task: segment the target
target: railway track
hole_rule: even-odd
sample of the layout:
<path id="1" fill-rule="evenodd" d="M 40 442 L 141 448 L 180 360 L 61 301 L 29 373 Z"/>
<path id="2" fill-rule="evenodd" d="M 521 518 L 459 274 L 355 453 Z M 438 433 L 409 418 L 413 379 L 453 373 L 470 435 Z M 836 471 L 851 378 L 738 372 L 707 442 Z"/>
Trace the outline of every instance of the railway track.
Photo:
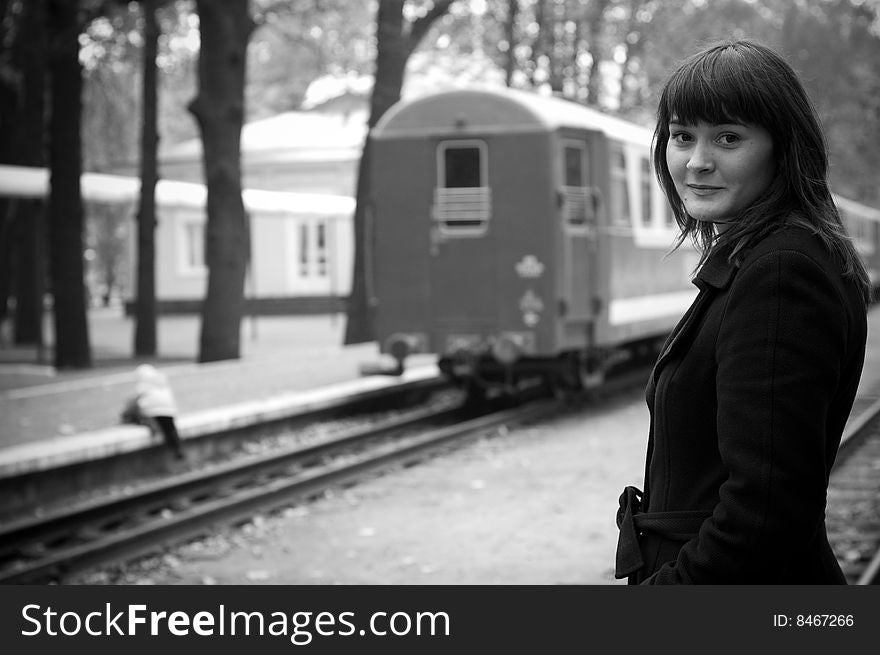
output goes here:
<path id="1" fill-rule="evenodd" d="M 838 556 L 842 568 L 850 584 L 867 585 L 880 584 L 880 399 L 853 421 L 845 432 L 830 479 L 826 512 L 826 523 L 831 544 Z"/>
<path id="2" fill-rule="evenodd" d="M 418 410 L 367 428 L 353 429 L 324 440 L 181 475 L 141 487 L 128 494 L 95 501 L 37 518 L 31 518 L 4 525 L 0 531 L 0 584 L 34 584 L 63 581 L 67 576 L 94 566 L 130 558 L 213 531 L 219 526 L 238 523 L 250 518 L 254 513 L 299 502 L 323 493 L 327 488 L 347 484 L 369 473 L 393 466 L 409 465 L 453 444 L 479 435 L 496 426 L 536 419 L 556 409 L 557 402 L 542 400 L 464 420 L 460 409 Z"/>

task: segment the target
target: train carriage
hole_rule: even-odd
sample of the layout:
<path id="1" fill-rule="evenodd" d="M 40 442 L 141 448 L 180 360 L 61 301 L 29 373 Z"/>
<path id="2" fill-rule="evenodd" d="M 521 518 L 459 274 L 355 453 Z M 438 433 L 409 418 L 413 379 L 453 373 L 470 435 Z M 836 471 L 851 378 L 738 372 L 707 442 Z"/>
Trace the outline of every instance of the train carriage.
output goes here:
<path id="1" fill-rule="evenodd" d="M 371 134 L 371 210 L 375 239 L 371 264 L 376 306 L 376 332 L 381 349 L 402 363 L 410 352 L 437 352 L 441 368 L 451 376 L 486 386 L 515 383 L 518 378 L 537 373 L 580 387 L 600 381 L 605 370 L 634 344 L 653 343 L 670 331 L 697 293 L 689 278 L 697 259 L 694 250 L 684 247 L 667 258 L 677 232 L 650 165 L 651 131 L 561 99 L 507 90 L 455 90 L 400 103 L 388 111 Z"/>

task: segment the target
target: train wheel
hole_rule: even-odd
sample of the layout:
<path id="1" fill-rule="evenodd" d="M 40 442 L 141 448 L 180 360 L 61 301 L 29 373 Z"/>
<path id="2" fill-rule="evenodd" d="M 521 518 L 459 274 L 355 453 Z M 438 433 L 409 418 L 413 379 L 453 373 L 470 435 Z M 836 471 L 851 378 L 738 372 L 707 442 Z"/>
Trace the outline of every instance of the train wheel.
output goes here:
<path id="1" fill-rule="evenodd" d="M 488 396 L 487 389 L 471 378 L 465 383 L 464 388 L 465 396 L 464 405 L 469 408 L 478 409 L 484 406 L 487 402 Z"/>
<path id="2" fill-rule="evenodd" d="M 568 403 L 573 401 L 578 390 L 569 375 L 550 374 L 543 377 L 543 382 L 548 394 L 558 401 Z"/>
<path id="3" fill-rule="evenodd" d="M 577 387 L 581 391 L 589 391 L 597 388 L 602 385 L 605 379 L 604 370 L 595 366 L 583 353 L 575 353 L 573 359 L 573 365 Z"/>

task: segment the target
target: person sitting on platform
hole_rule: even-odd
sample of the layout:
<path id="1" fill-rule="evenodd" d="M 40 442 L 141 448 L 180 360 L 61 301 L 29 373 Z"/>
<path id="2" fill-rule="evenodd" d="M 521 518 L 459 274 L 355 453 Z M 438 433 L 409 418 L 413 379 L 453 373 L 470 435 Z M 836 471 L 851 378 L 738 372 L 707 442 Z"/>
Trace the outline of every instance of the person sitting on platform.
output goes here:
<path id="1" fill-rule="evenodd" d="M 184 458 L 182 447 L 175 421 L 177 409 L 173 393 L 165 375 L 151 365 L 143 364 L 136 368 L 136 393 L 127 403 L 122 414 L 122 422 L 146 425 L 154 432 L 160 432 L 168 446 L 179 460 Z"/>

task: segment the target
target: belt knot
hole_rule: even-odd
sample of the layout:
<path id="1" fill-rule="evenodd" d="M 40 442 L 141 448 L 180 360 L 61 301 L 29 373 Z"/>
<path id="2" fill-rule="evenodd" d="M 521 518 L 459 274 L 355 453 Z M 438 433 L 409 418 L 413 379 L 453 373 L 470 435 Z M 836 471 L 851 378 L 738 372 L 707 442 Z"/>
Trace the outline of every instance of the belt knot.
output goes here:
<path id="1" fill-rule="evenodd" d="M 638 534 L 633 516 L 641 511 L 642 491 L 633 486 L 626 486 L 619 498 L 619 508 L 617 513 L 616 522 L 620 531 L 616 554 L 616 564 L 615 577 L 618 579 L 626 577 L 642 568 L 644 564 L 638 541 Z"/>

